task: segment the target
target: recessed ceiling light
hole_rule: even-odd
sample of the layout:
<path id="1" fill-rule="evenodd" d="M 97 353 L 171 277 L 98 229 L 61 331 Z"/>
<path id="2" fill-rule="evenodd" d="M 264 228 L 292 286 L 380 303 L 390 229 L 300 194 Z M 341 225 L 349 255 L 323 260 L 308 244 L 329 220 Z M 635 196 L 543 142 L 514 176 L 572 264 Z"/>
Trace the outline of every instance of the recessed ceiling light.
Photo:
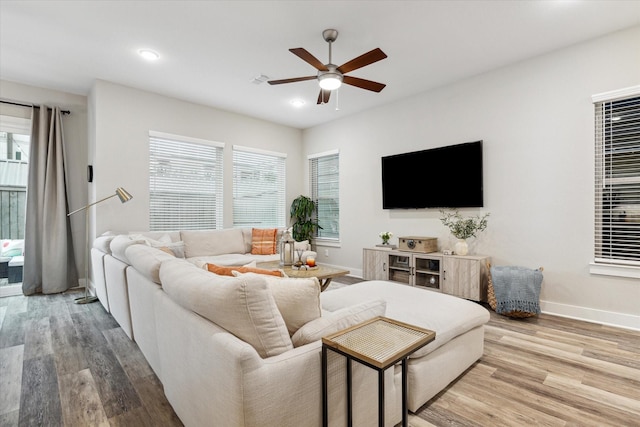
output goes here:
<path id="1" fill-rule="evenodd" d="M 295 107 L 299 108 L 306 104 L 306 103 L 304 100 L 300 99 L 294 99 L 290 101 L 290 104 Z"/>
<path id="2" fill-rule="evenodd" d="M 150 49 L 138 49 L 138 54 L 145 59 L 150 61 L 154 61 L 158 59 L 159 59 L 160 55 L 155 51 Z"/>

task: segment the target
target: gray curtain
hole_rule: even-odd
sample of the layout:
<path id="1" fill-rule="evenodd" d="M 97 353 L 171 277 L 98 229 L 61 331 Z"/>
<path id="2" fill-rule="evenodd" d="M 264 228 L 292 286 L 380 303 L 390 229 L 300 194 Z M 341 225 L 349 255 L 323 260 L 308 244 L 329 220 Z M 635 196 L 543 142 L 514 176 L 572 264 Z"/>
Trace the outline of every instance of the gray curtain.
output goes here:
<path id="1" fill-rule="evenodd" d="M 67 216 L 68 208 L 66 177 L 66 169 L 61 112 L 59 108 L 48 109 L 45 105 L 33 108 L 26 210 L 25 243 L 25 251 L 23 277 L 23 294 L 28 295 L 40 292 L 44 294 L 59 293 L 78 285 L 78 279 L 71 235 L 70 220 Z"/>

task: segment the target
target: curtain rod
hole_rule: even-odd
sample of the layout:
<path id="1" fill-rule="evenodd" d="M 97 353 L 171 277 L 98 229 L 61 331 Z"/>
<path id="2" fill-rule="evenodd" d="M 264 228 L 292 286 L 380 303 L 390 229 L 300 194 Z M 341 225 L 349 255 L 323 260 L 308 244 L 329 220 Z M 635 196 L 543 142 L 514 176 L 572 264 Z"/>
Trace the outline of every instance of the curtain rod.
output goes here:
<path id="1" fill-rule="evenodd" d="M 35 107 L 39 108 L 39 106 L 32 104 L 22 103 L 4 100 L 0 100 L 0 103 L 8 104 L 18 106 L 32 108 L 30 107 Z M 70 110 L 61 110 L 61 113 L 64 115 L 70 114 Z M 48 109 L 52 109 L 50 108 L 48 107 Z"/>

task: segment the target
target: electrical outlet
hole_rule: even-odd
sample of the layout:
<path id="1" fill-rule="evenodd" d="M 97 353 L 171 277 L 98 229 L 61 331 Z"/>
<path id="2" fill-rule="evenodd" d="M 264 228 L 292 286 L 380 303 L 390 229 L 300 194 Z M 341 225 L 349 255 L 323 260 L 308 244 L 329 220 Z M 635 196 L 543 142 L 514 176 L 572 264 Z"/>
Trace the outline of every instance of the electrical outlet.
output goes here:
<path id="1" fill-rule="evenodd" d="M 327 249 L 325 249 L 324 254 L 325 257 L 329 257 L 329 250 Z"/>

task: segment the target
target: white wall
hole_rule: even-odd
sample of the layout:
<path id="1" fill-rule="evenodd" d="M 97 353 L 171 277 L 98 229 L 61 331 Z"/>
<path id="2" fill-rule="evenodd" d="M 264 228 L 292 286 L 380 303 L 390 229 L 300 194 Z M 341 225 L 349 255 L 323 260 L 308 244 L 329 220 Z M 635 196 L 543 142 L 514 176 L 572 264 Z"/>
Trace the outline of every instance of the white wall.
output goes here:
<path id="1" fill-rule="evenodd" d="M 471 246 L 473 252 L 492 255 L 494 265 L 544 266 L 544 280 L 541 298 L 545 311 L 640 328 L 640 280 L 590 275 L 587 267 L 593 257 L 594 161 L 594 113 L 590 95 L 640 84 L 640 26 L 632 29 L 519 63 L 389 105 L 303 131 L 305 155 L 337 148 L 340 152 L 341 248 L 329 248 L 329 257 L 324 256 L 324 248 L 319 248 L 319 261 L 345 266 L 358 273 L 362 267 L 362 248 L 379 244 L 378 232 L 391 231 L 396 236 L 413 235 L 438 237 L 441 248 L 452 247 L 453 239 L 441 223 L 438 210 L 382 210 L 380 156 L 484 139 L 484 168 L 485 208 L 461 210 L 466 216 L 490 211 L 489 227 Z M 425 187 L 436 185 L 446 177 L 431 176 L 425 164 L 425 181 L 406 185 Z"/>
<path id="2" fill-rule="evenodd" d="M 63 92 L 35 87 L 8 81 L 0 80 L 0 98 L 22 103 L 52 106 L 58 106 L 65 110 L 69 110 L 71 114 L 63 116 L 63 126 L 66 154 L 68 162 L 68 174 L 67 179 L 69 192 L 68 196 L 69 209 L 73 210 L 87 204 L 86 162 L 87 156 L 87 97 Z M 71 218 L 73 243 L 77 267 L 80 277 L 84 277 L 85 229 L 84 215 L 78 214 Z M 0 104 L 2 111 L 13 116 L 12 111 L 25 117 L 30 117 L 29 110 L 19 107 L 9 107 L 4 104 Z"/>
<path id="3" fill-rule="evenodd" d="M 299 160 L 302 155 L 302 134 L 300 130 L 280 125 L 123 86 L 103 81 L 96 81 L 89 98 L 91 112 L 89 120 L 92 162 L 94 166 L 95 183 L 91 195 L 92 199 L 99 199 L 114 193 L 117 187 L 122 186 L 133 195 L 134 199 L 122 206 L 115 198 L 96 207 L 94 233 L 99 234 L 108 230 L 149 230 L 149 155 L 148 148 L 149 130 L 225 143 L 224 182 L 224 227 L 231 227 L 233 219 L 232 202 L 232 145 L 240 145 L 283 153 L 287 153 L 286 170 L 287 205 L 304 190 L 304 183 L 301 179 L 303 165 Z"/>

